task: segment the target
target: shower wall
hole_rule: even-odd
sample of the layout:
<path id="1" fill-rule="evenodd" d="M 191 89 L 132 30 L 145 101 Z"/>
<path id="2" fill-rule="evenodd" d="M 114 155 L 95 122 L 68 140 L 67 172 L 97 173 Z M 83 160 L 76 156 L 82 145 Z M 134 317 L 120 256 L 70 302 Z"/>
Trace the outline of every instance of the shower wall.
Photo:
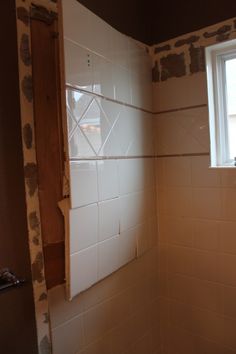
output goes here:
<path id="1" fill-rule="evenodd" d="M 64 286 L 57 287 L 49 291 L 49 299 L 52 331 L 53 353 L 58 354 L 90 354 L 94 353 L 113 354 L 142 353 L 153 354 L 159 350 L 159 320 L 156 207 L 154 123 L 152 107 L 151 61 L 144 47 L 115 30 L 74 0 L 64 0 L 63 4 L 65 59 L 65 69 L 67 96 L 67 108 L 71 206 L 70 215 L 70 252 L 68 256 L 70 263 L 70 295 L 74 299 L 70 302 L 66 301 Z"/>
<path id="2" fill-rule="evenodd" d="M 172 40 L 153 47 L 153 86 L 155 98 L 154 107 L 156 123 L 156 139 L 159 234 L 160 264 L 160 294 L 165 311 L 165 318 L 161 328 L 162 353 L 175 354 L 195 354 L 204 353 L 211 354 L 236 353 L 236 202 L 236 169 L 210 169 L 209 157 L 208 107 L 204 53 L 205 46 L 235 37 L 235 21 L 231 20 Z"/>

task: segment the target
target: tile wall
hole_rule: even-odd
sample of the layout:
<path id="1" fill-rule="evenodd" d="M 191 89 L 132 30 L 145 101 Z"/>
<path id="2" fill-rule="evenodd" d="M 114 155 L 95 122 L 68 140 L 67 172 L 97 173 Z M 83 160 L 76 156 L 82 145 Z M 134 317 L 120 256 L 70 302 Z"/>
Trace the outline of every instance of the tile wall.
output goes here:
<path id="1" fill-rule="evenodd" d="M 70 247 L 71 291 L 72 301 L 67 301 L 64 286 L 55 287 L 49 293 L 53 349 L 54 354 L 143 354 L 156 354 L 159 349 L 159 335 L 160 329 L 158 291 L 157 232 L 154 124 L 152 109 L 151 63 L 146 50 L 137 43 L 113 29 L 74 0 L 64 0 L 63 6 L 65 45 L 66 102 L 67 106 L 71 200 L 70 219 Z"/>
<path id="2" fill-rule="evenodd" d="M 160 301 L 165 308 L 165 319 L 162 323 L 161 331 L 162 353 L 175 354 L 197 354 L 201 353 L 214 354 L 231 354 L 236 353 L 236 342 L 235 338 L 236 326 L 235 304 L 236 284 L 236 169 L 209 169 L 209 145 L 208 116 L 205 72 L 199 72 L 178 78 L 171 78 L 162 82 L 154 83 L 156 113 L 156 154 L 160 156 L 156 161 L 158 194 L 159 246 L 160 256 L 159 261 Z M 183 46 L 177 50 L 188 53 L 189 44 L 182 40 Z M 185 35 L 183 38 L 200 38 L 199 32 Z M 214 33 L 211 28 L 200 31 L 200 33 Z M 222 23 L 214 28 L 223 27 Z M 176 53 L 174 48 L 169 54 Z M 178 38 L 172 41 L 177 44 Z M 210 37 L 211 43 L 215 39 Z"/>
<path id="3" fill-rule="evenodd" d="M 235 198 L 236 174 L 234 170 L 209 170 L 209 141 L 205 69 L 192 73 L 186 71 L 186 76 L 153 83 L 156 145 L 153 149 L 152 129 L 147 124 L 149 114 L 136 107 L 150 109 L 144 78 L 146 64 L 142 64 L 142 69 L 136 69 L 141 57 L 146 62 L 135 44 L 111 29 L 81 6 L 75 6 L 75 1 L 69 0 L 64 9 L 64 24 L 70 17 L 70 25 L 65 26 L 65 37 L 66 52 L 75 51 L 75 62 L 69 64 L 71 70 L 65 73 L 68 79 L 67 94 L 69 139 L 70 143 L 72 204 L 70 218 L 74 220 L 72 234 L 76 235 L 77 222 L 86 220 L 86 213 L 92 215 L 97 224 L 81 222 L 81 226 L 88 236 L 79 243 L 75 235 L 70 240 L 76 254 L 89 252 L 92 260 L 102 259 L 96 271 L 92 273 L 92 266 L 84 261 L 83 265 L 91 274 L 92 281 L 105 278 L 77 296 L 70 302 L 65 301 L 65 291 L 63 286 L 52 289 L 49 294 L 54 354 L 160 354 L 236 354 L 236 310 L 235 306 L 236 286 L 236 219 Z M 159 234 L 158 245 L 153 247 L 156 219 L 151 211 L 146 218 L 144 205 L 152 208 L 150 201 L 155 199 L 152 178 L 154 149 L 156 153 L 156 176 Z M 107 272 L 111 272 L 133 253 L 133 245 L 120 255 L 114 249 L 119 250 L 122 232 L 125 240 L 136 238 L 136 254 L 141 254 L 138 258 L 106 278 Z M 200 35 L 206 34 L 212 43 L 214 37 L 231 27 L 222 25 L 200 31 Z M 179 54 L 184 50 L 189 66 L 189 39 L 181 41 L 181 46 L 175 49 Z M 90 185 L 89 193 L 84 193 L 83 182 Z M 76 266 L 78 271 L 84 258 L 80 257 Z M 76 74 L 77 60 L 83 69 Z M 97 252 L 93 252 L 95 239 L 97 243 Z M 194 40 L 200 36 L 186 35 Z M 75 291 L 80 291 L 79 286 L 75 284 Z M 143 220 L 137 228 L 137 220 Z"/>
<path id="4" fill-rule="evenodd" d="M 145 49 L 129 38 L 119 33 L 74 0 L 63 1 L 65 60 L 66 97 L 69 153 L 71 210 L 69 211 L 70 239 L 69 251 L 70 275 L 70 298 L 80 293 L 145 252 L 155 244 L 155 236 L 152 231 L 156 228 L 155 200 L 152 196 L 155 192 L 154 144 L 154 121 L 152 112 L 151 60 Z"/>

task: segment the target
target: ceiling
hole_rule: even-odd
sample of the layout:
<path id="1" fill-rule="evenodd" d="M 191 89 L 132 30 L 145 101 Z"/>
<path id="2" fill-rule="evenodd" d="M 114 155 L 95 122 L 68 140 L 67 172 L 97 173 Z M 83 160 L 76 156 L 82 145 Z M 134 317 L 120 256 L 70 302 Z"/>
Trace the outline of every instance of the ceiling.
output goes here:
<path id="1" fill-rule="evenodd" d="M 141 0 L 121 0 L 117 1 L 111 0 L 78 0 L 80 2 L 107 22 L 120 31 L 130 36 L 147 44 L 156 44 L 178 36 L 236 16 L 236 4 L 235 0 L 200 0 L 196 1 L 188 0 L 171 0 L 167 1 L 149 0 L 147 7 L 147 1 Z"/>

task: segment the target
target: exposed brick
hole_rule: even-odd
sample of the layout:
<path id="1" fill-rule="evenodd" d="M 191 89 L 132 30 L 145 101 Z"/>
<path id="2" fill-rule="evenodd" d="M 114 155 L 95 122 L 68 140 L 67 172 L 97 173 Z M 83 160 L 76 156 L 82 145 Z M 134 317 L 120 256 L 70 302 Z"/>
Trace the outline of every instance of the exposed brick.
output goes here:
<path id="1" fill-rule="evenodd" d="M 186 73 L 185 58 L 184 53 L 179 53 L 181 54 L 171 54 L 165 57 L 161 58 L 161 81 L 164 81 L 170 78 L 175 77 L 181 77 L 187 74 Z"/>

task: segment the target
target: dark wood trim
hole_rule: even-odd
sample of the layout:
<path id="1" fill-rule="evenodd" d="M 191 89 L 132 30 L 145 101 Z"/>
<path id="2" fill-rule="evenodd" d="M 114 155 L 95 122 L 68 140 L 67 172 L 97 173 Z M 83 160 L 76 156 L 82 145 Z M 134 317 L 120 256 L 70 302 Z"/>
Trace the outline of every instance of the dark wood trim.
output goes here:
<path id="1" fill-rule="evenodd" d="M 58 36 L 54 36 L 58 31 L 58 22 L 56 17 L 51 21 L 41 21 L 41 18 L 37 11 L 37 16 L 31 17 L 31 34 L 33 85 L 34 93 L 34 111 L 35 133 L 39 194 L 42 236 L 45 265 L 45 271 L 47 287 L 50 288 L 63 282 L 65 277 L 65 265 L 64 242 L 65 236 L 63 216 L 58 206 L 58 202 L 63 199 L 64 152 L 63 145 L 62 114 L 61 115 L 60 86 L 59 43 Z"/>
<path id="2" fill-rule="evenodd" d="M 46 245 L 43 249 L 44 250 L 45 270 L 45 275 L 47 283 L 47 286 L 49 289 L 59 284 L 60 284 L 64 283 L 65 279 L 65 247 L 64 242 L 60 242 L 60 243 Z"/>

